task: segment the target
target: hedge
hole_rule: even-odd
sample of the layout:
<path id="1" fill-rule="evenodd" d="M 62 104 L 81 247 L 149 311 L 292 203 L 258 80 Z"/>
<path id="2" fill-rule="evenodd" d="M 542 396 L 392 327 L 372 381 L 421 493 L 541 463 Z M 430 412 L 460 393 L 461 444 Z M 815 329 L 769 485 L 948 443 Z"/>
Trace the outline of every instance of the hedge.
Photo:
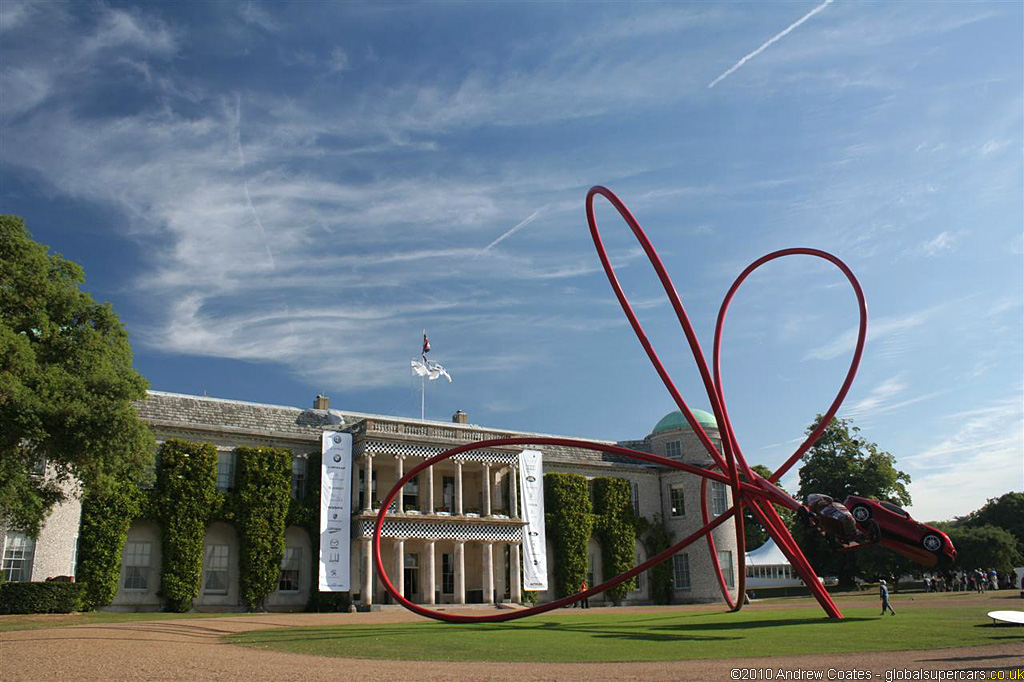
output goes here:
<path id="1" fill-rule="evenodd" d="M 162 532 L 162 567 L 160 596 L 164 598 L 167 611 L 187 612 L 200 591 L 203 562 L 203 546 L 207 524 L 217 498 L 216 491 L 217 449 L 213 444 L 173 440 L 168 440 L 161 446 L 154 503 Z"/>
<path id="2" fill-rule="evenodd" d="M 236 450 L 238 458 L 238 467 L 236 476 L 237 488 L 235 503 L 240 545 L 240 585 L 241 597 L 249 610 L 263 610 L 266 598 L 277 588 L 281 562 L 285 547 L 285 524 L 290 502 L 292 453 L 286 449 L 241 447 Z"/>
<path id="3" fill-rule="evenodd" d="M 546 518 L 546 533 L 552 544 L 555 562 L 555 596 L 559 598 L 577 593 L 587 574 L 588 560 L 587 547 L 593 524 L 587 479 L 583 475 L 550 473 L 544 476 L 544 483 Z"/>
<path id="4" fill-rule="evenodd" d="M 0 585 L 0 614 L 69 613 L 82 610 L 84 600 L 86 596 L 86 585 L 82 583 L 48 582 L 7 582 Z"/>

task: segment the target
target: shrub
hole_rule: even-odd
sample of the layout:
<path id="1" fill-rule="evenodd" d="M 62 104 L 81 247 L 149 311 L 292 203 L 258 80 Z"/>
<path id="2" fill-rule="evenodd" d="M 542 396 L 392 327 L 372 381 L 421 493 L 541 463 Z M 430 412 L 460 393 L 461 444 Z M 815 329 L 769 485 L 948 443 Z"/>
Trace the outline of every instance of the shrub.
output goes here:
<path id="1" fill-rule="evenodd" d="M 10 582 L 0 585 L 0 614 L 69 613 L 82 610 L 83 600 L 86 595 L 86 585 L 82 583 L 58 582 Z"/>

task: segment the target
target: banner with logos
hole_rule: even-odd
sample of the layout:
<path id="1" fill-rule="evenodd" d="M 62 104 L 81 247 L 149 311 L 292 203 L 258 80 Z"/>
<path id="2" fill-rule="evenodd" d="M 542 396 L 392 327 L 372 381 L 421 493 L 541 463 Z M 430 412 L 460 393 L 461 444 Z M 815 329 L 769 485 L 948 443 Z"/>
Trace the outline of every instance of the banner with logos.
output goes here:
<path id="1" fill-rule="evenodd" d="M 321 469 L 319 580 L 319 590 L 323 592 L 342 592 L 350 590 L 351 502 L 352 478 L 352 434 L 328 431 L 323 433 Z"/>
<path id="2" fill-rule="evenodd" d="M 548 590 L 543 479 L 542 452 L 535 450 L 524 450 L 519 455 L 519 479 L 522 504 L 521 515 L 526 524 L 523 528 L 522 554 L 523 564 L 523 589 L 529 591 L 544 591 Z"/>

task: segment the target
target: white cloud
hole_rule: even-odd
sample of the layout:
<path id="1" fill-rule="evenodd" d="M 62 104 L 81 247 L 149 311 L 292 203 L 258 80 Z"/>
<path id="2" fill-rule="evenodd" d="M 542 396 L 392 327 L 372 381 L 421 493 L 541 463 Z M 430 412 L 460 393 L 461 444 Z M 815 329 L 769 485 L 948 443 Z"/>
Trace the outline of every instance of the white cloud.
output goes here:
<path id="1" fill-rule="evenodd" d="M 960 239 L 960 234 L 955 233 L 948 231 L 943 231 L 933 238 L 922 243 L 919 248 L 921 252 L 928 256 L 934 256 L 940 253 L 953 250 Z"/>
<path id="2" fill-rule="evenodd" d="M 937 310 L 935 308 L 899 317 L 885 317 L 869 320 L 868 329 L 865 347 L 870 343 L 883 341 L 888 337 L 919 327 L 924 324 L 932 317 Z M 810 350 L 804 357 L 804 360 L 829 360 L 852 352 L 855 348 L 857 336 L 857 328 L 853 328 L 837 337 L 834 341 Z"/>
<path id="3" fill-rule="evenodd" d="M 1024 490 L 1024 397 L 1019 393 L 1010 397 L 996 400 L 981 408 L 949 415 L 946 421 L 955 420 L 957 425 L 921 451 L 899 459 L 897 465 L 911 473 L 913 480 L 909 488 L 915 504 L 909 510 L 920 520 L 944 520 L 965 514 L 980 507 L 988 499 L 1012 490 Z"/>
<path id="4" fill-rule="evenodd" d="M 86 55 L 91 55 L 104 50 L 119 48 L 133 48 L 147 53 L 166 56 L 174 53 L 177 46 L 176 40 L 170 29 L 161 21 L 149 15 L 144 15 L 140 12 L 108 8 L 103 11 L 99 26 L 96 31 L 82 42 L 82 52 Z"/>

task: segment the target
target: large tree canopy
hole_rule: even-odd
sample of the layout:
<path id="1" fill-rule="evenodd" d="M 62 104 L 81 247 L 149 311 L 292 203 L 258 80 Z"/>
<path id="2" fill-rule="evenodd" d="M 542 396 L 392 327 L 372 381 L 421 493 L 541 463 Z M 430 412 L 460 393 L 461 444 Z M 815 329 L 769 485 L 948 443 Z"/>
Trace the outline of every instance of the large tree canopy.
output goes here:
<path id="1" fill-rule="evenodd" d="M 905 485 L 910 483 L 910 476 L 895 468 L 895 458 L 861 436 L 860 431 L 850 420 L 834 418 L 819 438 L 803 457 L 803 464 L 799 471 L 800 481 L 798 495 L 802 500 L 812 493 L 827 494 L 842 503 L 848 495 L 857 495 L 907 505 L 912 501 Z M 886 550 L 876 548 L 840 553 L 830 549 L 818 532 L 796 525 L 795 534 L 805 554 L 821 575 L 836 575 L 844 586 L 851 586 L 856 575 L 874 578 L 880 574 L 888 575 L 910 566 L 898 557 L 881 556 Z M 821 419 L 820 414 L 806 432 L 811 433 Z"/>
<path id="2" fill-rule="evenodd" d="M 144 398 L 148 382 L 134 370 L 127 332 L 108 304 L 98 304 L 78 286 L 84 281 L 83 269 L 32 240 L 21 218 L 0 215 L 0 525 L 35 536 L 53 505 L 65 498 L 71 479 L 103 491 L 119 481 L 136 479 L 153 455 L 153 438 L 146 425 L 139 419 L 130 401 Z"/>
<path id="3" fill-rule="evenodd" d="M 961 519 L 957 519 L 957 524 L 969 527 L 979 527 L 988 525 L 1001 528 L 1013 535 L 1018 545 L 1018 550 L 1024 555 L 1024 492 L 1009 492 L 997 498 L 989 499 L 984 506 Z"/>

